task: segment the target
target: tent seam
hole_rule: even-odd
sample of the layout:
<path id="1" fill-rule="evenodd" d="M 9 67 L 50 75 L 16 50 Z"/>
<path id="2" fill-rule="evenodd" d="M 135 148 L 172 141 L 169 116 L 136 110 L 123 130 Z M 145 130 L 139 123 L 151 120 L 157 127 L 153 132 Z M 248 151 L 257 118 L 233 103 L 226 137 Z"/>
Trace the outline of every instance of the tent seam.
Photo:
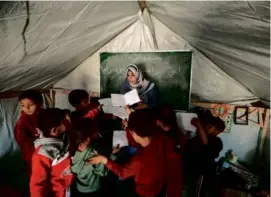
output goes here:
<path id="1" fill-rule="evenodd" d="M 80 66 L 83 62 L 94 54 L 108 43 L 115 38 L 124 31 L 130 27 L 138 21 L 138 19 L 136 19 L 133 21 L 119 32 L 115 34 L 115 35 L 108 39 L 108 41 L 97 49 L 90 54 L 87 58 L 82 61 L 74 68 L 68 73 L 62 77 L 64 78 L 74 71 L 76 69 L 80 67 Z M 53 86 L 61 80 L 63 79 L 61 79 L 57 81 L 53 84 L 51 85 Z"/>

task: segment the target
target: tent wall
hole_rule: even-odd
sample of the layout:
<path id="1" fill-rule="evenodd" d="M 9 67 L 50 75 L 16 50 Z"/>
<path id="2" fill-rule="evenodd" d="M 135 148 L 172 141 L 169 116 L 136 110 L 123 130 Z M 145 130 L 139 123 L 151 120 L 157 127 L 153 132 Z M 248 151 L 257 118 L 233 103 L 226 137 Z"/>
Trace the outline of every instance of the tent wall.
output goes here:
<path id="1" fill-rule="evenodd" d="M 256 97 L 240 84 L 226 74 L 212 62 L 206 58 L 203 54 L 193 47 L 179 36 L 172 31 L 149 13 L 146 8 L 143 13 L 139 12 L 138 15 L 138 20 L 132 25 L 117 36 L 108 43 L 93 54 L 72 72 L 53 86 L 69 89 L 81 88 L 99 93 L 100 89 L 100 65 L 99 52 L 131 52 L 146 51 L 169 50 L 189 50 L 193 52 L 192 61 L 192 94 L 196 95 L 202 100 L 222 102 L 226 102 L 241 101 L 257 99 Z"/>
<path id="2" fill-rule="evenodd" d="M 0 128 L 0 140 L 1 138 L 0 145 L 0 158 L 9 152 L 13 152 L 19 149 L 18 148 L 18 147 L 14 140 L 14 134 L 13 129 L 16 122 L 20 114 L 20 107 L 19 107 L 17 98 L 12 98 L 10 99 L 1 99 L 0 102 L 0 119 L 1 117 L 0 123 L 1 121 Z"/>
<path id="3" fill-rule="evenodd" d="M 29 88 L 43 88 L 50 87 L 69 73 L 88 57 L 124 29 L 136 20 L 135 14 L 138 10 L 138 6 L 136 2 L 95 2 L 91 1 L 71 2 L 59 2 L 53 1 L 41 2 L 29 1 L 29 14 L 27 14 L 27 6 L 26 2 L 17 2 L 1 2 L 0 7 L 0 87 L 0 92 L 11 90 L 21 90 Z M 29 18 L 29 23 L 26 22 Z"/>
<path id="4" fill-rule="evenodd" d="M 177 34 L 199 50 L 220 68 L 256 95 L 265 100 L 270 101 L 270 1 L 200 1 L 179 1 L 171 2 L 147 1 L 147 6 L 155 17 L 161 21 Z"/>

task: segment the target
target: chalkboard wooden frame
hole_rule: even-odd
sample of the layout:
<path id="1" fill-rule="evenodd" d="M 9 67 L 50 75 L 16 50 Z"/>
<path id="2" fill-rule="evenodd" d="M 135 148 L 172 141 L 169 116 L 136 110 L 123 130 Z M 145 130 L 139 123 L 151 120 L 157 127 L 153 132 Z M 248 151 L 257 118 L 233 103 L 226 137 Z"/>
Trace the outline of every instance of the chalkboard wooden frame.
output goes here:
<path id="1" fill-rule="evenodd" d="M 192 61 L 192 51 L 167 51 L 165 52 L 135 52 L 113 53 L 106 52 L 100 53 L 100 83 L 101 97 L 110 97 L 110 93 L 119 93 L 121 84 L 125 81 L 125 70 L 129 64 L 134 63 L 138 65 L 147 79 L 154 82 L 158 88 L 160 103 L 166 103 L 171 105 L 176 110 L 188 111 L 190 104 L 192 69 L 191 63 Z"/>

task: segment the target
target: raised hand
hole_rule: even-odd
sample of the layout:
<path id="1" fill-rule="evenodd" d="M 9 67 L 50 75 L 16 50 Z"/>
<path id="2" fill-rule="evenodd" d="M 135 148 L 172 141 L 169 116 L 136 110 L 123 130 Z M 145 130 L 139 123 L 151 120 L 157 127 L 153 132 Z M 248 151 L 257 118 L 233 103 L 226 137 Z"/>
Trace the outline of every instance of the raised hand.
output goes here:
<path id="1" fill-rule="evenodd" d="M 107 163 L 107 158 L 106 157 L 101 155 L 96 155 L 98 156 L 91 157 L 88 161 L 88 163 L 92 165 L 97 164 L 102 164 L 100 163 L 105 164 Z"/>

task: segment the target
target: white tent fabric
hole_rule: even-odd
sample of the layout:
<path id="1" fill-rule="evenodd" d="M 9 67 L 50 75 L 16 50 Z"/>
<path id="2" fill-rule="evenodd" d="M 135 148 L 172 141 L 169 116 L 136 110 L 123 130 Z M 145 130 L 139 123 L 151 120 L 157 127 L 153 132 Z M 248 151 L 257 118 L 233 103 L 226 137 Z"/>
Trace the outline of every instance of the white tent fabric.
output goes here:
<path id="1" fill-rule="evenodd" d="M 229 75 L 240 83 L 250 91 L 259 97 L 266 100 L 270 101 L 270 1 L 263 2 L 255 1 L 219 1 L 189 2 L 150 2 L 148 6 L 153 14 L 155 16 L 172 30 L 198 49 L 219 67 Z"/>
<path id="2" fill-rule="evenodd" d="M 138 10 L 137 2 L 29 2 L 29 23 L 26 29 L 25 34 L 26 43 L 24 44 L 22 34 L 27 18 L 25 2 L 4 2 L 1 9 L 3 16 L 0 20 L 1 28 L 1 41 L 0 58 L 1 62 L 0 85 L 0 92 L 12 89 L 25 89 L 38 87 L 43 88 L 51 86 L 73 70 L 84 60 L 137 19 L 135 14 Z"/>
<path id="3" fill-rule="evenodd" d="M 136 1 L 121 2 L 38 2 L 30 1 L 29 6 L 24 2 L 0 2 L 0 92 L 33 88 L 44 88 L 53 87 L 70 89 L 81 88 L 94 92 L 99 92 L 100 88 L 99 53 L 104 51 L 113 52 L 159 51 L 170 50 L 193 51 L 192 64 L 192 93 L 199 100 L 228 103 L 240 101 L 244 103 L 260 99 L 269 102 L 270 98 L 270 69 L 269 65 L 270 57 L 270 23 L 269 16 L 270 2 L 253 2 L 249 1 L 231 2 L 185 1 L 167 2 L 147 1 L 147 9 L 141 12 Z M 11 134 L 15 120 L 11 118 L 1 118 L 2 122 L 0 132 L 2 142 L 2 134 L 7 131 Z M 2 116 L 12 116 L 15 108 L 6 101 L 1 101 Z M 57 94 L 56 106 L 65 108 L 69 107 L 66 95 Z"/>
<path id="4" fill-rule="evenodd" d="M 254 95 L 248 91 L 241 85 L 226 74 L 222 70 L 209 60 L 197 50 L 180 37 L 174 33 L 158 20 L 154 17 L 150 18 L 154 27 L 155 39 L 151 33 L 148 23 L 149 19 L 149 15 L 147 9 L 143 13 L 139 12 L 138 15 L 139 20 L 132 25 L 108 43 L 80 65 L 79 67 L 66 77 L 59 81 L 54 87 L 72 89 L 80 87 L 96 92 L 100 92 L 100 67 L 99 56 L 100 52 L 122 52 L 151 51 L 155 50 L 155 46 L 156 44 L 159 50 L 189 50 L 193 51 L 192 62 L 192 93 L 207 100 L 215 100 L 219 102 L 230 102 L 234 101 L 256 99 Z M 146 32 L 143 37 L 142 32 Z"/>

